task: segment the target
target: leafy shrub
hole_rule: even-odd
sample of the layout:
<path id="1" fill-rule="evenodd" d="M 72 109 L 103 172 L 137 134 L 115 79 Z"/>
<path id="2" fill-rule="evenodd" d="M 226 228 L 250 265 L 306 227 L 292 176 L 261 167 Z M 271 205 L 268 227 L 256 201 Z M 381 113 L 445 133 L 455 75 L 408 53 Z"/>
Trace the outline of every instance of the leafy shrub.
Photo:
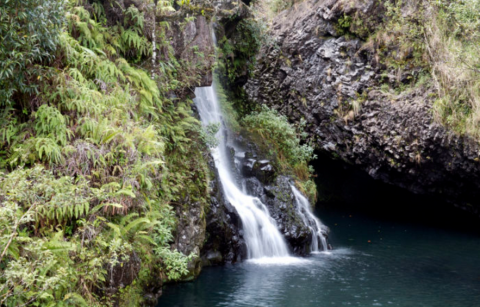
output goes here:
<path id="1" fill-rule="evenodd" d="M 308 166 L 308 162 L 316 158 L 313 147 L 306 143 L 301 145 L 302 141 L 306 136 L 304 132 L 299 132 L 290 124 L 285 116 L 280 114 L 275 110 L 270 109 L 263 104 L 261 111 L 253 113 L 244 117 L 242 121 L 242 125 L 253 137 L 257 144 L 264 148 L 268 155 L 276 161 L 278 166 L 285 172 L 291 172 L 298 179 L 297 184 L 302 191 L 309 196 L 310 200 L 314 203 L 316 196 L 315 189 L 310 188 L 313 182 L 310 179 L 313 170 Z M 302 121 L 299 126 L 299 130 L 303 129 L 306 122 Z"/>
<path id="2" fill-rule="evenodd" d="M 272 146 L 271 151 L 271 155 L 277 155 L 280 161 L 284 161 L 293 166 L 299 163 L 307 162 L 315 157 L 313 147 L 307 144 L 300 145 L 302 139 L 295 129 L 288 121 L 286 116 L 280 114 L 275 110 L 270 109 L 263 104 L 261 112 L 254 112 L 243 119 L 243 124 L 250 133 L 258 135 L 270 145 Z"/>
<path id="3" fill-rule="evenodd" d="M 49 62 L 54 58 L 57 47 L 60 30 L 64 20 L 64 11 L 63 0 L 27 0 L 23 1 L 3 0 L 0 9 L 0 53 L 0 97 L 0 107 L 10 107 L 13 103 L 12 99 L 14 95 L 20 96 L 24 94 L 31 95 L 38 93 L 38 84 L 34 81 L 42 75 L 42 71 L 38 64 Z"/>

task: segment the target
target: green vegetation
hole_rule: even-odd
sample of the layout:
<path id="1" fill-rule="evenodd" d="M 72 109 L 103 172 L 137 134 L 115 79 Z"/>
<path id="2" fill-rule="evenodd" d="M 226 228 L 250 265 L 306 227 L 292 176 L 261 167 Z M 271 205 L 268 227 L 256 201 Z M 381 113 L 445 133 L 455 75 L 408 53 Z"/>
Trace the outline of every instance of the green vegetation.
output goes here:
<path id="1" fill-rule="evenodd" d="M 406 1 L 387 1 L 383 4 L 385 12 L 382 26 L 378 26 L 378 30 L 370 35 L 364 48 L 376 52 L 376 61 L 385 66 L 386 71 L 393 71 L 396 76 L 400 77 L 403 72 L 412 72 L 409 82 L 411 86 L 419 86 L 428 87 L 433 85 L 437 92 L 437 99 L 434 104 L 434 116 L 436 120 L 452 130 L 460 134 L 467 134 L 476 138 L 480 137 L 480 103 L 480 61 L 478 57 L 480 42 L 479 27 L 480 1 L 476 0 L 458 1 L 453 2 L 410 0 Z M 365 34 L 364 28 L 356 23 L 350 26 L 349 31 L 363 37 Z M 397 82 L 396 87 L 397 93 L 409 89 L 403 83 Z M 353 19 L 358 21 L 359 17 L 355 15 Z"/>
<path id="2" fill-rule="evenodd" d="M 316 200 L 316 187 L 311 177 L 313 170 L 308 164 L 311 160 L 316 158 L 313 147 L 308 144 L 301 145 L 301 141 L 306 138 L 306 134 L 302 133 L 305 123 L 303 120 L 297 129 L 288 122 L 286 116 L 279 114 L 276 110 L 272 110 L 263 105 L 260 112 L 254 112 L 244 117 L 242 123 L 253 139 L 270 158 L 274 159 L 278 168 L 284 173 L 293 175 L 297 180 L 297 184 L 304 194 L 308 196 L 313 204 Z"/>
<path id="3" fill-rule="evenodd" d="M 239 113 L 232 102 L 231 97 L 231 92 L 223 87 L 220 81 L 218 74 L 214 74 L 214 83 L 216 87 L 215 90 L 221 107 L 225 122 L 229 129 L 235 133 L 241 133 L 241 127 L 239 121 L 240 117 Z"/>
<path id="4" fill-rule="evenodd" d="M 199 80 L 198 69 L 189 63 L 175 60 L 170 42 L 166 39 L 167 23 L 160 23 L 157 28 L 158 46 L 164 57 L 158 64 L 154 79 L 149 75 L 152 47 L 144 32 L 146 14 L 153 11 L 153 2 L 145 1 L 146 11 L 141 12 L 135 7 L 125 8 L 123 22 L 110 27 L 101 1 L 26 0 L 21 2 L 5 0 L 0 8 L 0 144 L 0 306 L 34 305 L 39 306 L 109 306 L 114 304 L 138 306 L 143 298 L 141 290 L 156 279 L 176 280 L 188 274 L 187 265 L 196 255 L 186 256 L 170 248 L 176 226 L 174 207 L 194 201 L 206 208 L 209 174 L 204 154 L 212 143 L 207 134 L 214 133 L 214 127 L 202 134 L 201 126 L 190 111 L 190 99 L 168 99 L 167 92 L 190 86 Z M 114 270 L 128 265 L 140 258 L 141 268 L 132 284 L 118 292 L 109 290 L 114 284 Z"/>
<path id="5" fill-rule="evenodd" d="M 254 66 L 256 62 L 256 56 L 261 47 L 264 36 L 261 26 L 255 19 L 242 19 L 236 27 L 236 35 L 228 39 L 224 36 L 220 41 L 222 55 L 229 58 L 229 61 L 225 61 L 227 76 L 230 82 L 235 82 L 235 79 L 240 75 L 253 72 Z"/>
<path id="6" fill-rule="evenodd" d="M 3 0 L 0 10 L 0 52 L 0 98 L 0 108 L 6 109 L 3 113 L 7 113 L 12 104 L 15 97 L 19 100 L 26 96 L 38 93 L 38 83 L 34 80 L 45 73 L 39 63 L 46 63 L 54 59 L 59 37 L 60 28 L 64 20 L 64 12 L 61 1 L 53 0 L 28 0 L 20 2 L 9 0 Z"/>
<path id="7" fill-rule="evenodd" d="M 480 138 L 480 60 L 478 56 L 480 52 L 480 21 L 478 17 L 480 13 L 480 0 L 469 0 L 453 3 L 439 2 L 436 7 L 435 15 L 430 19 L 425 31 L 426 47 L 432 67 L 433 80 L 437 87 L 439 98 L 435 104 L 435 115 L 439 121 L 461 133 L 466 133 Z"/>
<path id="8" fill-rule="evenodd" d="M 223 36 L 219 41 L 219 59 L 217 68 L 220 76 L 226 76 L 218 79 L 219 83 L 227 90 L 223 93 L 227 96 L 233 107 L 241 117 L 253 111 L 257 107 L 249 102 L 242 86 L 253 73 L 256 62 L 256 57 L 262 45 L 268 38 L 266 32 L 266 24 L 257 18 L 247 18 L 239 21 L 235 26 L 235 30 L 230 33 L 229 37 Z M 237 21 L 233 16 L 229 22 L 235 24 Z"/>

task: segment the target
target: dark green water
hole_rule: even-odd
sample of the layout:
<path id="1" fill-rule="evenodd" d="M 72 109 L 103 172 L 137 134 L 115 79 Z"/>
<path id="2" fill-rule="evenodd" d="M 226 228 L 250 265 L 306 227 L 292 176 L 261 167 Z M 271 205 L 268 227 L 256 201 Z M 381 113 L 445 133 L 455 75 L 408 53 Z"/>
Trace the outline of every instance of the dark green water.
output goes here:
<path id="1" fill-rule="evenodd" d="M 472 307 L 480 306 L 480 235 L 471 231 L 455 231 L 456 227 L 443 227 L 437 223 L 423 223 L 417 220 L 413 222 L 396 221 L 364 215 L 350 214 L 346 211 L 323 211 L 320 215 L 322 221 L 332 228 L 332 242 L 336 250 L 329 254 L 324 253 L 313 255 L 296 264 L 261 265 L 248 262 L 222 267 L 206 268 L 195 282 L 166 286 L 157 306 L 199 307 L 224 306 L 399 306 Z"/>

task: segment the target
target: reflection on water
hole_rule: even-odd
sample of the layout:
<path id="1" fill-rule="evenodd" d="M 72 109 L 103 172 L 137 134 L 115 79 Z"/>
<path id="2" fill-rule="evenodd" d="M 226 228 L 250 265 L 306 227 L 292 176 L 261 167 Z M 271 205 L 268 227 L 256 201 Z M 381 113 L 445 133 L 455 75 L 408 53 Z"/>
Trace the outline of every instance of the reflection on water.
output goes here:
<path id="1" fill-rule="evenodd" d="M 381 306 L 480 307 L 480 238 L 476 235 L 431 227 L 390 222 L 364 217 L 322 212 L 321 216 L 327 225 L 331 225 L 335 250 L 327 253 L 323 252 L 314 254 L 307 258 L 287 258 L 280 261 L 248 261 L 242 264 L 211 268 L 206 268 L 195 282 L 167 286 L 157 306 L 183 306 L 188 307 L 235 306 Z"/>

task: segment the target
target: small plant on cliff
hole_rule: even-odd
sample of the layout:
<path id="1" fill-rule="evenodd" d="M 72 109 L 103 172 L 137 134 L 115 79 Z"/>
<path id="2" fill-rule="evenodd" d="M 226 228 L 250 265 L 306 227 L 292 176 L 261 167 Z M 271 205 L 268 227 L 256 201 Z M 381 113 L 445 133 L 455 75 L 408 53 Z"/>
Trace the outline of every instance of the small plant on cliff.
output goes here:
<path id="1" fill-rule="evenodd" d="M 301 121 L 299 125 L 299 131 L 296 130 L 294 126 L 290 124 L 285 116 L 280 114 L 275 110 L 270 109 L 264 104 L 260 112 L 255 112 L 244 117 L 242 123 L 246 130 L 253 136 L 254 140 L 268 152 L 269 156 L 273 158 L 284 172 L 289 172 L 296 176 L 299 181 L 305 183 L 305 187 L 310 187 L 312 183 L 308 183 L 310 179 L 312 170 L 307 164 L 312 160 L 316 158 L 313 147 L 307 143 L 301 144 L 306 135 L 302 130 L 306 122 Z M 316 198 L 315 189 L 307 188 L 303 188 L 302 183 L 299 187 L 309 196 L 310 200 L 314 202 Z"/>

